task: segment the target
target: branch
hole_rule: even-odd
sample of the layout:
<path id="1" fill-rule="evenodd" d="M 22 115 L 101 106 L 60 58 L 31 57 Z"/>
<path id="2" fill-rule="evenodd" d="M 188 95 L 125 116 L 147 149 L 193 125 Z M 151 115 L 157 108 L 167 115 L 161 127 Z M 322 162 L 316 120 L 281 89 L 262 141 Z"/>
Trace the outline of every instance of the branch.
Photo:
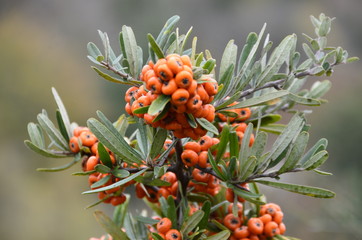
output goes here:
<path id="1" fill-rule="evenodd" d="M 123 73 L 116 69 L 111 65 L 107 62 L 103 61 L 101 62 L 100 62 L 104 67 L 118 75 L 124 79 L 131 82 L 139 82 L 138 80 L 134 78 L 130 75 L 125 73 Z"/>
<path id="2" fill-rule="evenodd" d="M 258 174 L 250 176 L 244 181 L 246 182 L 250 182 L 252 180 L 259 178 L 275 178 L 275 179 L 279 178 L 280 175 L 284 173 L 299 172 L 305 170 L 301 168 L 296 168 L 291 170 L 290 170 L 286 172 L 280 173 L 277 171 L 275 171 L 267 173 Z"/>

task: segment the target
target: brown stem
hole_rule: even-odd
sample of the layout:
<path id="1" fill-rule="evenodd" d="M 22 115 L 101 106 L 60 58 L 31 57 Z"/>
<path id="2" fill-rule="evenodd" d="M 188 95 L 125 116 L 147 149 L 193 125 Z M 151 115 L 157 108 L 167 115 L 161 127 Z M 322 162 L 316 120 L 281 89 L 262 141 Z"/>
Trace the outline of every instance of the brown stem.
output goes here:
<path id="1" fill-rule="evenodd" d="M 107 62 L 103 61 L 100 63 L 109 70 L 113 72 L 118 75 L 124 79 L 125 79 L 130 82 L 130 84 L 136 85 L 140 85 L 139 84 L 140 81 L 139 81 L 128 74 L 120 72 L 120 71 L 116 69 Z"/>

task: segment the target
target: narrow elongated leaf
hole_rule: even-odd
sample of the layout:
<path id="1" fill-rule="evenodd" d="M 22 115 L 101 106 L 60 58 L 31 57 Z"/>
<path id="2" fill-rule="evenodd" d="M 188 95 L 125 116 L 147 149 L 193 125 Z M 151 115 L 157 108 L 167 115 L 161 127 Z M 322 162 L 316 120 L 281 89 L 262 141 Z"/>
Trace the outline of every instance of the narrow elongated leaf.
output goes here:
<path id="1" fill-rule="evenodd" d="M 110 185 L 98 189 L 86 191 L 81 194 L 88 194 L 100 192 L 108 190 L 122 185 L 136 178 L 141 175 L 148 170 L 148 168 L 144 168 L 138 172 L 133 174 L 128 177 Z"/>
<path id="2" fill-rule="evenodd" d="M 241 143 L 240 152 L 238 158 L 239 162 L 238 175 L 241 175 L 245 169 L 245 164 L 247 164 L 249 155 L 250 157 L 250 140 L 253 128 L 253 126 L 250 122 L 248 125 L 248 126 L 245 131 L 244 136 Z"/>
<path id="3" fill-rule="evenodd" d="M 328 92 L 331 87 L 331 82 L 329 80 L 326 80 L 322 81 L 317 81 L 313 84 L 309 93 L 308 94 L 309 97 L 314 98 L 319 98 L 323 96 L 327 92 Z"/>
<path id="4" fill-rule="evenodd" d="M 225 125 L 222 130 L 221 134 L 220 135 L 220 141 L 217 147 L 217 152 L 215 160 L 217 162 L 219 162 L 221 158 L 224 154 L 226 150 L 228 142 L 229 142 L 229 133 L 230 133 L 228 125 Z"/>
<path id="5" fill-rule="evenodd" d="M 231 91 L 235 90 L 233 87 L 233 80 L 232 82 L 235 65 L 234 64 L 230 64 L 221 77 L 219 81 L 219 85 L 221 86 L 225 86 L 220 90 L 218 90 L 218 92 L 216 96 L 215 95 L 215 99 L 222 99 L 226 97 L 230 92 Z"/>
<path id="6" fill-rule="evenodd" d="M 156 39 L 156 41 L 161 48 L 163 48 L 168 38 L 168 35 L 170 35 L 175 27 L 177 22 L 178 22 L 180 18 L 178 15 L 175 15 L 173 16 L 167 20 L 164 26 L 160 32 Z"/>
<path id="7" fill-rule="evenodd" d="M 172 228 L 177 228 L 177 212 L 174 198 L 170 195 L 167 199 L 168 206 L 167 217 L 171 220 L 172 224 Z"/>
<path id="8" fill-rule="evenodd" d="M 132 28 L 127 26 L 123 26 L 122 29 L 122 34 L 124 46 L 125 51 L 124 54 L 125 55 L 129 65 L 129 70 L 132 77 L 137 78 L 138 76 L 138 68 L 139 70 L 138 61 L 138 55 L 137 44 Z"/>
<path id="9" fill-rule="evenodd" d="M 297 39 L 295 34 L 288 36 L 282 40 L 278 47 L 276 47 L 271 56 L 268 62 L 267 66 L 259 78 L 257 86 L 261 86 L 272 79 L 272 76 L 277 73 L 283 64 L 285 62 L 289 60 L 290 51 L 293 47 L 295 44 Z"/>
<path id="10" fill-rule="evenodd" d="M 203 218 L 200 221 L 198 225 L 199 228 L 202 229 L 206 228 L 210 214 L 211 210 L 211 203 L 210 201 L 206 201 L 202 203 L 204 204 L 203 205 L 201 210 L 204 212 Z"/>
<path id="11" fill-rule="evenodd" d="M 97 68 L 92 66 L 91 68 L 97 72 L 101 77 L 108 81 L 116 83 L 130 85 L 139 84 L 143 83 L 140 81 L 131 81 L 119 79 L 115 77 L 109 75 L 101 71 Z"/>
<path id="12" fill-rule="evenodd" d="M 100 187 L 108 182 L 111 177 L 111 175 L 108 175 L 104 177 L 98 181 L 91 185 L 91 188 L 96 188 Z"/>
<path id="13" fill-rule="evenodd" d="M 90 42 L 87 45 L 88 54 L 95 59 L 96 59 L 100 56 L 102 56 L 102 54 L 98 48 L 94 43 Z"/>
<path id="14" fill-rule="evenodd" d="M 152 225 L 158 224 L 157 223 L 160 221 L 149 217 L 146 217 L 139 215 L 135 217 L 137 221 L 147 224 Z"/>
<path id="15" fill-rule="evenodd" d="M 186 237 L 188 234 L 189 233 L 197 226 L 202 219 L 204 215 L 204 212 L 200 210 L 199 210 L 194 213 L 182 224 L 181 229 L 180 231 L 182 235 Z"/>
<path id="16" fill-rule="evenodd" d="M 148 33 L 147 37 L 150 45 L 153 51 L 157 56 L 160 59 L 165 57 L 163 53 L 161 48 L 160 47 L 157 43 L 155 39 L 153 38 L 152 34 Z"/>
<path id="17" fill-rule="evenodd" d="M 254 170 L 256 166 L 257 162 L 257 158 L 254 156 L 249 156 L 248 158 L 243 165 L 243 167 L 240 172 L 239 177 L 240 180 L 244 180 L 249 177 Z"/>
<path id="18" fill-rule="evenodd" d="M 282 118 L 281 115 L 277 114 L 269 114 L 262 116 L 260 119 L 260 125 L 262 126 L 268 124 L 274 123 L 279 121 Z M 253 123 L 254 126 L 257 126 L 258 120 L 259 119 L 256 119 L 248 121 L 252 123 Z"/>
<path id="19" fill-rule="evenodd" d="M 134 149 L 130 146 L 128 144 L 120 134 L 114 129 L 113 125 L 109 126 L 104 125 L 97 120 L 92 118 L 87 121 L 88 126 L 92 132 L 99 140 L 101 142 L 115 154 L 132 163 L 136 163 L 141 164 L 142 162 L 142 156 Z"/>
<path id="20" fill-rule="evenodd" d="M 329 190 L 324 189 L 315 187 L 306 186 L 293 184 L 276 182 L 269 181 L 263 180 L 257 180 L 256 182 L 269 186 L 300 194 L 318 198 L 333 198 L 335 195 L 335 193 Z"/>
<path id="21" fill-rule="evenodd" d="M 265 204 L 265 202 L 261 200 L 262 195 L 261 194 L 251 193 L 253 192 L 243 190 L 234 186 L 235 185 L 227 184 L 228 187 L 233 189 L 234 193 L 243 198 L 247 201 L 260 205 Z"/>
<path id="22" fill-rule="evenodd" d="M 97 147 L 99 156 L 102 163 L 106 166 L 110 168 L 112 168 L 112 164 L 113 165 L 109 154 L 108 152 L 101 142 L 98 142 Z"/>
<path id="23" fill-rule="evenodd" d="M 290 156 L 287 156 L 286 160 L 278 172 L 281 173 L 286 172 L 293 169 L 296 165 L 302 156 L 306 148 L 309 138 L 309 134 L 304 131 L 299 134 L 299 135 L 296 139 L 296 140 L 293 146 L 289 155 Z"/>
<path id="24" fill-rule="evenodd" d="M 256 43 L 258 39 L 258 35 L 256 33 L 252 32 L 251 34 L 250 32 L 247 38 L 246 43 L 243 48 L 239 58 L 238 66 L 237 70 L 240 71 L 240 70 L 243 66 L 246 60 L 250 54 L 251 51 L 253 47 Z"/>
<path id="25" fill-rule="evenodd" d="M 34 123 L 30 122 L 27 127 L 28 132 L 30 139 L 31 143 L 41 149 L 44 149 L 45 147 L 45 142 L 43 133 L 39 125 Z"/>
<path id="26" fill-rule="evenodd" d="M 297 114 L 295 114 L 292 118 L 287 126 L 281 134 L 274 143 L 270 154 L 269 157 L 272 161 L 276 160 L 284 151 L 295 137 L 298 135 L 303 127 L 304 123 L 304 119 Z"/>
<path id="27" fill-rule="evenodd" d="M 40 148 L 34 144 L 30 141 L 29 140 L 25 140 L 24 142 L 27 147 L 37 153 L 41 155 L 46 157 L 57 158 L 63 158 L 71 156 L 71 155 L 64 153 L 58 152 L 60 153 L 55 153 L 51 151 L 44 149 Z"/>
<path id="28" fill-rule="evenodd" d="M 311 157 L 308 161 L 303 164 L 302 168 L 305 168 L 307 170 L 311 170 L 316 168 L 323 164 L 328 158 L 329 156 L 327 151 L 323 150 L 321 151 L 320 151 Z"/>
<path id="29" fill-rule="evenodd" d="M 230 131 L 229 138 L 229 144 L 230 158 L 235 157 L 235 159 L 238 155 L 239 151 L 239 142 L 238 137 L 235 131 L 231 132 Z"/>
<path id="30" fill-rule="evenodd" d="M 267 93 L 260 96 L 261 97 L 256 97 L 250 98 L 246 100 L 232 106 L 228 107 L 225 108 L 226 111 L 228 109 L 243 108 L 255 106 L 263 105 L 267 105 L 273 101 L 273 103 L 278 99 L 285 96 L 289 94 L 289 92 L 285 90 L 279 90 L 281 91 Z"/>
<path id="31" fill-rule="evenodd" d="M 208 152 L 208 159 L 212 167 L 212 168 L 216 173 L 219 178 L 224 181 L 227 179 L 226 175 L 220 170 L 210 150 Z"/>
<path id="32" fill-rule="evenodd" d="M 141 119 L 140 118 L 137 124 L 137 130 L 138 130 L 136 134 L 137 144 L 141 151 L 141 153 L 144 159 L 146 158 L 149 152 L 149 143 L 147 135 L 147 127 Z"/>
<path id="33" fill-rule="evenodd" d="M 267 133 L 263 132 L 259 132 L 256 136 L 254 143 L 252 146 L 250 155 L 257 157 L 255 158 L 260 158 L 263 153 L 264 152 L 267 141 L 268 136 Z"/>
<path id="34" fill-rule="evenodd" d="M 44 114 L 41 113 L 40 115 L 39 113 L 37 118 L 40 125 L 54 142 L 58 145 L 57 146 L 63 150 L 69 150 L 69 147 L 67 142 L 60 132 L 59 131 L 54 125 L 52 121 Z"/>
<path id="35" fill-rule="evenodd" d="M 164 240 L 164 238 L 157 233 L 151 233 L 152 236 L 154 240 Z"/>
<path id="36" fill-rule="evenodd" d="M 267 125 L 262 126 L 258 129 L 261 131 L 268 132 L 275 134 L 281 134 L 284 130 L 286 126 L 287 125 L 281 124 L 269 124 Z"/>
<path id="37" fill-rule="evenodd" d="M 170 100 L 170 96 L 164 95 L 162 94 L 157 97 L 157 99 L 152 102 L 148 110 L 148 114 L 153 115 L 155 115 L 161 112 L 163 112 L 162 111 Z"/>
<path id="38" fill-rule="evenodd" d="M 220 134 L 219 133 L 218 130 L 214 125 L 204 118 L 196 118 L 196 121 L 205 129 L 210 132 L 215 134 L 216 135 Z"/>
<path id="39" fill-rule="evenodd" d="M 57 105 L 63 122 L 64 126 L 66 130 L 66 132 L 68 136 L 68 138 L 64 137 L 69 140 L 69 139 L 72 135 L 71 128 L 70 120 L 65 107 L 60 97 L 55 88 L 52 88 L 52 92 Z"/>
<path id="40" fill-rule="evenodd" d="M 223 53 L 220 65 L 219 75 L 219 79 L 221 79 L 221 78 L 229 67 L 231 65 L 237 66 L 236 65 L 237 51 L 237 47 L 234 43 L 234 40 L 230 40 L 225 48 L 225 49 Z"/>
<path id="41" fill-rule="evenodd" d="M 113 169 L 111 172 L 113 173 L 111 174 L 118 178 L 125 178 L 129 176 L 130 176 L 130 172 L 126 171 L 128 170 L 122 169 Z"/>
<path id="42" fill-rule="evenodd" d="M 168 131 L 166 129 L 160 128 L 159 128 L 154 136 L 150 151 L 150 155 L 151 159 L 155 158 L 161 151 L 163 147 L 165 141 L 168 135 Z"/>
<path id="43" fill-rule="evenodd" d="M 292 93 L 291 92 L 288 96 L 288 99 L 302 105 L 311 106 L 319 106 L 321 105 L 321 101 L 320 100 L 307 97 L 300 96 Z"/>
<path id="44" fill-rule="evenodd" d="M 80 155 L 78 155 L 74 157 L 74 160 L 62 166 L 53 168 L 39 168 L 35 169 L 38 171 L 45 172 L 56 172 L 65 170 L 71 167 L 77 163 L 81 158 Z"/>
<path id="45" fill-rule="evenodd" d="M 217 232 L 219 233 L 213 235 L 206 238 L 204 239 L 207 240 L 225 240 L 229 239 L 230 234 L 231 234 L 229 230 L 224 230 L 220 232 Z"/>
<path id="46" fill-rule="evenodd" d="M 328 143 L 327 139 L 323 138 L 322 138 L 311 148 L 308 151 L 300 160 L 297 165 L 298 166 L 302 166 L 314 155 L 320 151 L 325 150 L 327 147 Z"/>
<path id="47" fill-rule="evenodd" d="M 62 135 L 67 142 L 69 142 L 69 136 L 61 115 L 58 109 L 56 112 L 56 117 L 58 125 L 59 130 Z"/>
<path id="48" fill-rule="evenodd" d="M 94 214 L 97 220 L 100 224 L 106 231 L 106 232 L 110 234 L 114 240 L 130 240 L 126 234 L 112 221 L 109 217 L 102 212 L 100 211 L 95 211 L 95 213 Z"/>

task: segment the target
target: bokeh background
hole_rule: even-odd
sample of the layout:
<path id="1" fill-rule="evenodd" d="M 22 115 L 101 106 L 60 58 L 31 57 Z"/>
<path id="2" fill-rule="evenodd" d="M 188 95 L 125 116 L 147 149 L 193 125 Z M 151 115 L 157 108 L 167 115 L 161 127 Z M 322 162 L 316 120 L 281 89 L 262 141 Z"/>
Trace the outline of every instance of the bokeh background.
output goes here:
<path id="1" fill-rule="evenodd" d="M 133 26 L 139 45 L 146 48 L 146 33 L 156 35 L 168 18 L 176 14 L 182 16 L 179 25 L 181 32 L 185 32 L 190 26 L 194 27 L 193 36 L 198 36 L 198 50 L 210 49 L 216 59 L 220 60 L 223 49 L 231 38 L 239 45 L 243 44 L 248 33 L 254 31 L 258 33 L 264 22 L 268 22 L 267 31 L 275 45 L 288 34 L 297 33 L 300 45 L 303 40 L 302 33 L 313 34 L 313 28 L 309 19 L 310 14 L 317 16 L 322 12 L 331 17 L 336 17 L 329 39 L 330 45 L 343 47 L 355 56 L 362 56 L 361 42 L 362 38 L 362 2 L 358 0 L 301 1 L 279 0 L 270 1 L 204 0 L 193 1 L 155 0 L 120 1 L 70 0 L 16 0 L 8 1 L 0 0 L 0 157 L 1 161 L 0 184 L 0 239 L 34 239 L 41 240 L 88 239 L 92 236 L 101 236 L 104 232 L 92 215 L 95 209 L 85 210 L 85 206 L 95 201 L 97 197 L 79 194 L 87 188 L 87 178 L 71 176 L 72 172 L 79 171 L 79 166 L 60 173 L 42 173 L 34 171 L 38 167 L 53 167 L 64 164 L 67 160 L 53 160 L 36 155 L 24 146 L 23 141 L 28 138 L 26 128 L 27 122 L 36 121 L 36 116 L 44 107 L 53 118 L 56 107 L 51 94 L 51 87 L 56 87 L 64 102 L 73 121 L 83 125 L 89 117 L 93 117 L 98 109 L 114 120 L 123 112 L 123 97 L 124 89 L 120 86 L 100 79 L 93 71 L 87 58 L 86 45 L 90 40 L 100 45 L 97 29 L 107 32 L 115 49 L 118 45 L 118 35 L 122 25 Z M 329 78 L 334 86 L 327 96 L 329 103 L 317 108 L 309 118 L 311 125 L 311 143 L 322 137 L 328 138 L 330 157 L 322 170 L 333 172 L 333 176 L 324 177 L 316 174 L 294 174 L 288 181 L 329 188 L 337 192 L 337 197 L 329 200 L 313 199 L 276 190 L 264 189 L 270 201 L 278 202 L 284 209 L 288 235 L 306 239 L 346 239 L 353 240 L 362 239 L 362 193 L 361 189 L 362 151 L 361 108 L 362 74 L 361 61 L 336 68 L 335 74 Z M 111 213 L 111 206 L 98 206 L 95 208 Z"/>

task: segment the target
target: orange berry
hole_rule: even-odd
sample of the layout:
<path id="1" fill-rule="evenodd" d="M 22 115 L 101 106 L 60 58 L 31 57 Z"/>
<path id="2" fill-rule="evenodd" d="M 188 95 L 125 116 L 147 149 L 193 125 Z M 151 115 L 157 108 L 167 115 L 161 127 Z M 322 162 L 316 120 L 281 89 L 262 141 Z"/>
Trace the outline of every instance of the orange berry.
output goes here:
<path id="1" fill-rule="evenodd" d="M 171 183 L 171 185 L 177 181 L 177 178 L 175 173 L 171 172 L 166 172 L 161 178 L 161 180 Z"/>
<path id="2" fill-rule="evenodd" d="M 112 197 L 111 201 L 110 202 L 113 206 L 117 206 L 124 203 L 126 200 L 126 196 L 123 194 L 122 194 L 119 196 Z"/>
<path id="3" fill-rule="evenodd" d="M 243 214 L 243 205 L 241 203 L 237 203 L 238 215 L 239 216 L 241 217 Z M 230 203 L 227 209 L 228 209 L 228 213 L 232 213 L 233 205 L 233 203 Z"/>
<path id="4" fill-rule="evenodd" d="M 234 201 L 235 194 L 234 193 L 232 189 L 231 188 L 227 188 L 226 191 L 225 195 L 225 199 L 231 203 L 235 202 Z"/>
<path id="5" fill-rule="evenodd" d="M 174 229 L 171 229 L 167 232 L 166 232 L 165 236 L 165 240 L 181 240 L 182 238 L 181 234 L 178 230 Z"/>
<path id="6" fill-rule="evenodd" d="M 207 167 L 208 153 L 207 151 L 201 151 L 199 154 L 198 164 L 201 168 L 205 168 Z"/>
<path id="7" fill-rule="evenodd" d="M 202 102 L 199 95 L 195 94 L 197 95 L 195 95 L 187 101 L 186 106 L 187 108 L 191 113 L 199 110 L 202 104 Z"/>
<path id="8" fill-rule="evenodd" d="M 279 226 L 280 234 L 284 234 L 286 230 L 286 227 L 284 223 L 280 223 Z"/>
<path id="9" fill-rule="evenodd" d="M 158 198 L 164 197 L 166 200 L 170 194 L 171 194 L 169 190 L 165 188 L 161 187 L 158 189 L 157 196 L 158 194 Z"/>
<path id="10" fill-rule="evenodd" d="M 186 71 L 182 71 L 178 73 L 175 78 L 175 81 L 178 87 L 183 88 L 188 88 L 193 80 L 193 75 Z"/>
<path id="11" fill-rule="evenodd" d="M 223 224 L 232 231 L 233 231 L 241 226 L 242 223 L 240 218 L 235 216 L 231 213 L 227 215 L 226 215 L 223 221 Z"/>
<path id="12" fill-rule="evenodd" d="M 234 230 L 233 236 L 237 238 L 238 239 L 245 238 L 249 236 L 250 234 L 247 226 L 242 226 Z"/>
<path id="13" fill-rule="evenodd" d="M 73 135 L 76 137 L 79 137 L 82 132 L 86 131 L 90 131 L 89 128 L 85 127 L 81 127 L 80 126 L 76 127 L 73 131 Z"/>
<path id="14" fill-rule="evenodd" d="M 130 88 L 126 91 L 125 96 L 125 100 L 128 104 L 131 100 L 133 96 L 134 98 L 134 96 L 137 92 L 139 88 L 135 86 L 134 86 Z"/>
<path id="15" fill-rule="evenodd" d="M 275 236 L 275 235 L 280 233 L 279 226 L 276 222 L 272 221 L 268 223 L 267 223 L 264 228 L 264 233 L 267 237 L 271 237 Z"/>
<path id="16" fill-rule="evenodd" d="M 146 196 L 146 194 L 144 190 L 141 185 L 141 183 L 140 185 L 139 183 L 135 185 L 135 189 L 136 195 L 138 198 L 142 198 Z"/>
<path id="17" fill-rule="evenodd" d="M 209 96 L 205 89 L 204 88 L 202 84 L 198 84 L 196 89 L 196 93 L 199 95 L 202 102 L 207 102 L 209 98 Z"/>
<path id="18" fill-rule="evenodd" d="M 156 77 L 156 74 L 154 70 L 152 69 L 151 69 L 146 72 L 145 73 L 142 77 L 142 80 L 146 83 L 148 82 L 150 78 L 155 77 Z"/>
<path id="19" fill-rule="evenodd" d="M 271 221 L 272 221 L 272 216 L 269 214 L 265 214 L 259 217 L 262 221 L 264 225 Z"/>
<path id="20" fill-rule="evenodd" d="M 273 217 L 273 221 L 277 223 L 278 224 L 282 223 L 283 217 L 284 215 L 282 211 L 279 211 L 275 212 L 275 213 Z"/>
<path id="21" fill-rule="evenodd" d="M 85 131 L 81 133 L 79 137 L 80 141 L 81 141 L 82 145 L 89 147 L 90 147 L 97 142 L 98 138 L 97 140 L 96 136 L 89 131 Z"/>
<path id="22" fill-rule="evenodd" d="M 146 85 L 147 89 L 148 89 L 153 93 L 157 94 L 161 94 L 162 92 L 162 82 L 156 77 L 151 77 L 147 83 Z"/>
<path id="23" fill-rule="evenodd" d="M 191 150 L 184 150 L 182 154 L 181 153 L 181 158 L 184 164 L 187 166 L 191 167 L 197 164 L 198 160 L 198 155 L 195 151 Z"/>
<path id="24" fill-rule="evenodd" d="M 210 175 L 196 168 L 194 170 L 193 168 L 192 176 L 196 181 L 200 182 L 204 182 L 204 183 L 208 182 Z"/>
<path id="25" fill-rule="evenodd" d="M 125 111 L 130 115 L 133 116 L 133 113 L 132 112 L 130 103 L 126 103 L 125 107 Z"/>
<path id="26" fill-rule="evenodd" d="M 180 57 L 176 56 L 172 56 L 168 58 L 167 59 L 167 65 L 171 71 L 175 74 L 176 74 L 182 71 L 183 69 L 183 63 Z"/>
<path id="27" fill-rule="evenodd" d="M 217 81 L 211 78 L 207 78 L 208 82 L 203 83 L 203 85 L 205 89 L 205 90 L 209 96 L 212 96 L 216 94 L 218 90 L 218 86 Z"/>
<path id="28" fill-rule="evenodd" d="M 250 118 L 251 114 L 251 112 L 250 108 L 243 108 L 239 109 L 235 109 L 237 114 L 238 114 L 238 115 L 236 119 L 238 121 L 244 121 Z"/>
<path id="29" fill-rule="evenodd" d="M 72 136 L 69 142 L 69 147 L 72 152 L 76 153 L 80 151 L 78 140 L 78 137 L 73 136 L 73 138 Z"/>
<path id="30" fill-rule="evenodd" d="M 172 225 L 172 223 L 170 219 L 168 218 L 163 218 L 157 223 L 156 227 L 158 232 L 162 233 L 166 233 L 167 232 L 171 229 Z"/>
<path id="31" fill-rule="evenodd" d="M 173 73 L 169 68 L 167 65 L 168 64 L 162 64 L 158 66 L 157 70 L 155 70 L 157 76 L 163 81 L 168 81 L 173 78 Z"/>
<path id="32" fill-rule="evenodd" d="M 191 68 L 192 67 L 191 62 L 191 60 L 189 56 L 187 55 L 183 55 L 180 57 L 183 64 L 189 66 Z"/>
<path id="33" fill-rule="evenodd" d="M 162 94 L 167 95 L 172 95 L 177 89 L 177 85 L 174 79 L 169 80 L 171 81 L 167 81 L 162 84 L 162 89 L 161 87 Z"/>
<path id="34" fill-rule="evenodd" d="M 200 147 L 201 147 L 201 151 L 207 151 L 213 144 L 212 138 L 206 135 L 202 137 L 201 137 L 199 141 Z"/>
<path id="35" fill-rule="evenodd" d="M 167 139 L 164 144 L 164 150 L 168 149 L 171 145 L 172 144 L 172 140 L 168 139 Z M 173 148 L 169 153 L 169 155 L 171 155 L 175 153 L 175 148 Z"/>
<path id="36" fill-rule="evenodd" d="M 171 99 L 172 97 L 172 103 L 175 105 L 180 105 L 185 104 L 188 100 L 190 95 L 188 91 L 184 89 L 178 89 L 172 94 Z"/>
<path id="37" fill-rule="evenodd" d="M 257 218 L 250 218 L 248 221 L 247 225 L 250 232 L 251 233 L 258 235 L 263 233 L 264 227 L 264 225 L 261 219 Z"/>
<path id="38" fill-rule="evenodd" d="M 195 142 L 188 142 L 184 145 L 184 149 L 187 150 L 187 149 L 192 150 L 197 153 L 199 153 L 201 151 L 201 147 L 199 143 Z"/>

